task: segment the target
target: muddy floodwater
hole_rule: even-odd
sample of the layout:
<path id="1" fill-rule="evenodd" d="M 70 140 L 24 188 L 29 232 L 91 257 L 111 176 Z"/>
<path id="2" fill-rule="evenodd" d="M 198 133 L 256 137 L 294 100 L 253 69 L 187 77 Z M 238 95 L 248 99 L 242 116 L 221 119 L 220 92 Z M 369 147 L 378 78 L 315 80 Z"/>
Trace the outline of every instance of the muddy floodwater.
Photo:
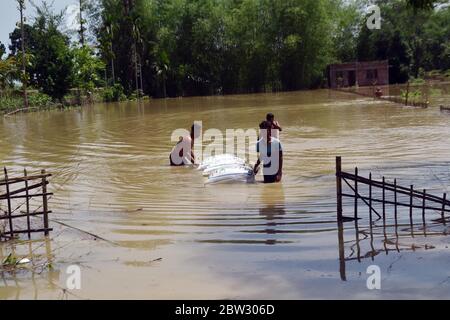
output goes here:
<path id="1" fill-rule="evenodd" d="M 408 209 L 400 209 L 395 222 L 392 208 L 388 206 L 386 222 L 374 219 L 370 227 L 368 207 L 359 203 L 359 223 L 347 222 L 339 233 L 336 216 L 335 156 L 342 156 L 344 170 L 351 171 L 358 165 L 361 175 L 367 176 L 371 171 L 374 179 L 397 179 L 399 185 L 413 186 L 441 196 L 450 186 L 450 114 L 439 112 L 438 104 L 450 104 L 449 86 L 437 89 L 431 98 L 432 106 L 427 109 L 404 107 L 351 94 L 323 90 L 288 93 L 154 100 L 137 103 L 101 104 L 75 110 L 33 113 L 0 119 L 0 164 L 9 168 L 11 174 L 45 169 L 53 174 L 49 188 L 55 194 L 50 200 L 52 233 L 47 241 L 35 234 L 34 240 L 0 244 L 0 260 L 11 253 L 30 258 L 32 264 L 44 263 L 42 268 L 22 267 L 13 271 L 3 271 L 0 276 L 0 299 L 121 299 L 225 299 L 410 298 L 450 298 L 450 221 L 437 221 L 441 212 L 429 211 L 424 224 L 420 212 L 414 212 L 414 222 L 410 223 Z M 187 128 L 196 120 L 203 121 L 203 129 L 255 129 L 268 112 L 273 112 L 283 128 L 280 138 L 285 153 L 282 184 L 205 185 L 203 175 L 191 168 L 173 168 L 168 166 L 168 155 L 173 145 L 171 134 L 176 128 Z M 80 266 L 82 289 L 65 291 L 70 265 Z M 381 273 L 381 290 L 368 290 L 366 283 L 370 264 L 379 266 Z M 344 201 L 344 215 L 353 215 L 353 201 Z"/>

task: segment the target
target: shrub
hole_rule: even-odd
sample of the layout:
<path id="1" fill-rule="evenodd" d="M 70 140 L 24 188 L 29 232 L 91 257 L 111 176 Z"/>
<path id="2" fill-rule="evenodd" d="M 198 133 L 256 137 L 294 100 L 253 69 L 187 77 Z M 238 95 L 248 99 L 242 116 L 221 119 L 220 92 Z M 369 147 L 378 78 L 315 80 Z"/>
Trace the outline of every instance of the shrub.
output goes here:
<path id="1" fill-rule="evenodd" d="M 126 100 L 126 97 L 124 93 L 124 89 L 123 89 L 122 85 L 116 83 L 116 84 L 111 87 L 108 87 L 103 90 L 103 100 L 106 102 L 113 102 Z"/>
<path id="2" fill-rule="evenodd" d="M 33 107 L 46 107 L 51 105 L 52 103 L 52 98 L 49 96 L 43 93 L 35 93 L 37 94 L 30 95 L 28 99 L 29 101 L 29 105 Z"/>

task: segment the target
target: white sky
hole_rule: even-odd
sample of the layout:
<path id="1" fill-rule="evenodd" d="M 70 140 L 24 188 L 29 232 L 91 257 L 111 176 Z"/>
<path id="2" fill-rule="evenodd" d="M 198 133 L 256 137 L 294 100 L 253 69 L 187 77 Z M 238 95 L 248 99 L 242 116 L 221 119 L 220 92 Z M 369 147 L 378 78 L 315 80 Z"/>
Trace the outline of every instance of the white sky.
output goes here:
<path id="1" fill-rule="evenodd" d="M 9 35 L 14 29 L 16 24 L 21 19 L 17 7 L 17 0 L 0 0 L 0 41 L 8 48 L 10 43 L 9 39 Z M 78 0 L 47 0 L 46 2 L 50 4 L 53 2 L 53 7 L 56 12 L 59 12 L 68 7 L 67 24 L 70 25 L 77 27 L 73 23 L 73 17 L 76 16 L 75 10 L 76 11 Z M 26 5 L 25 16 L 30 23 L 32 21 L 35 14 L 35 8 L 31 5 L 30 0 L 25 0 Z M 43 0 L 32 0 L 35 4 L 39 6 L 42 4 Z"/>

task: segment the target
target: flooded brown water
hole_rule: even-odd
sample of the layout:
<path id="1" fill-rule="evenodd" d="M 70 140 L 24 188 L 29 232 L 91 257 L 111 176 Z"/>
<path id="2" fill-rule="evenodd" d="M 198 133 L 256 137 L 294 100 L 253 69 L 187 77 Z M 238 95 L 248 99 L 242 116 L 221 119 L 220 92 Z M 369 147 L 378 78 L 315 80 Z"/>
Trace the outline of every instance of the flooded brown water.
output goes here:
<path id="1" fill-rule="evenodd" d="M 49 200 L 53 219 L 112 241 L 107 242 L 53 222 L 51 240 L 0 245 L 0 259 L 13 250 L 25 255 L 32 249 L 38 259 L 51 260 L 52 270 L 3 272 L 0 281 L 0 299 L 95 298 L 127 299 L 194 298 L 218 299 L 251 298 L 275 299 L 360 298 L 450 298 L 450 264 L 448 226 L 428 219 L 424 228 L 421 221 L 410 228 L 407 211 L 401 214 L 396 229 L 390 214 L 383 234 L 382 222 L 374 222 L 371 233 L 367 216 L 362 213 L 358 230 L 352 222 L 344 224 L 345 269 L 339 258 L 338 228 L 336 223 L 335 156 L 342 155 L 344 169 L 351 170 L 357 165 L 364 176 L 373 171 L 374 178 L 395 177 L 404 186 L 412 184 L 436 194 L 444 193 L 450 184 L 450 115 L 441 113 L 436 106 L 425 109 L 409 108 L 344 93 L 321 90 L 304 92 L 146 101 L 141 103 L 100 104 L 78 110 L 33 113 L 0 120 L 0 164 L 18 173 L 26 167 L 31 171 L 44 168 L 53 173 L 50 188 L 56 195 Z M 188 128 L 194 120 L 201 120 L 205 129 L 255 129 L 267 112 L 274 112 L 284 130 L 281 135 L 285 156 L 283 183 L 275 185 L 205 185 L 203 177 L 192 168 L 172 168 L 168 166 L 168 155 L 173 145 L 170 139 L 173 129 Z M 67 266 L 80 265 L 82 273 L 82 289 L 63 294 Z M 381 267 L 382 289 L 371 291 L 366 288 L 366 268 L 373 263 Z M 450 104 L 450 94 L 444 88 L 435 99 Z M 351 216 L 352 204 L 346 203 L 344 210 Z M 355 233 L 361 238 L 355 250 Z M 368 212 L 362 203 L 360 212 Z"/>

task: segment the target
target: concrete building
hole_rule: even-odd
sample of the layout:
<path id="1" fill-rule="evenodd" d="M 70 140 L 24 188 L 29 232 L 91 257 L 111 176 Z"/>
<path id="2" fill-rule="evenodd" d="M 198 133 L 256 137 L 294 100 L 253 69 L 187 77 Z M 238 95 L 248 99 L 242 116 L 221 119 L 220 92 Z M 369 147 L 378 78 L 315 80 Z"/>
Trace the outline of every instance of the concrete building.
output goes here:
<path id="1" fill-rule="evenodd" d="M 330 88 L 351 87 L 356 85 L 360 86 L 389 85 L 389 63 L 387 59 L 382 61 L 356 62 L 337 64 L 333 64 L 328 67 L 328 80 Z"/>

